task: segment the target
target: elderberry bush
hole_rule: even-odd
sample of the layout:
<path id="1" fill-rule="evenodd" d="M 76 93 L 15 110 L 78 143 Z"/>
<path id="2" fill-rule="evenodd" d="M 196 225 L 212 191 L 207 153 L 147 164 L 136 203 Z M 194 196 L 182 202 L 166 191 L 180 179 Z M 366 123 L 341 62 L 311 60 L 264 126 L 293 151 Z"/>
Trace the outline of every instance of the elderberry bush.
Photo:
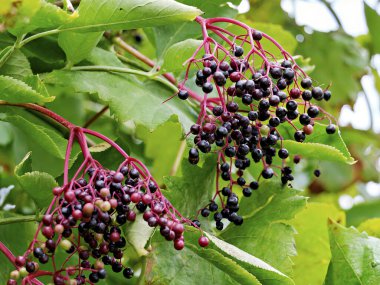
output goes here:
<path id="1" fill-rule="evenodd" d="M 283 184 L 287 184 L 294 179 L 289 162 L 292 155 L 283 145 L 282 131 L 292 129 L 292 137 L 296 142 L 303 143 L 313 132 L 314 124 L 324 120 L 328 122 L 325 133 L 330 134 L 336 133 L 336 128 L 332 121 L 332 117 L 316 104 L 320 100 L 328 101 L 331 97 L 331 92 L 315 83 L 298 65 L 292 56 L 281 47 L 274 39 L 263 33 L 235 20 L 231 21 L 234 27 L 239 27 L 242 34 L 235 34 L 216 25 L 220 20 L 199 18 L 198 22 L 202 25 L 204 39 L 202 44 L 188 61 L 187 72 L 178 92 L 178 97 L 183 100 L 188 99 L 190 90 L 186 87 L 192 66 L 197 69 L 194 80 L 203 96 L 200 102 L 200 112 L 196 124 L 192 125 L 189 134 L 193 136 L 194 145 L 189 151 L 188 159 L 191 164 L 198 164 L 201 153 L 216 152 L 218 156 L 217 163 L 217 184 L 216 194 L 209 204 L 200 211 L 202 217 L 207 217 L 212 213 L 217 229 L 222 230 L 224 226 L 223 219 L 238 225 L 243 224 L 243 218 L 238 215 L 240 197 L 250 197 L 253 191 L 258 189 L 260 179 L 270 179 L 279 175 Z M 245 175 L 249 168 L 260 169 L 260 174 L 254 180 L 250 174 Z M 278 49 L 282 57 L 275 57 L 269 50 L 274 47 Z M 220 203 L 214 201 L 218 196 Z M 298 162 L 299 158 L 295 157 L 294 162 Z M 213 32 L 212 37 L 206 32 Z"/>

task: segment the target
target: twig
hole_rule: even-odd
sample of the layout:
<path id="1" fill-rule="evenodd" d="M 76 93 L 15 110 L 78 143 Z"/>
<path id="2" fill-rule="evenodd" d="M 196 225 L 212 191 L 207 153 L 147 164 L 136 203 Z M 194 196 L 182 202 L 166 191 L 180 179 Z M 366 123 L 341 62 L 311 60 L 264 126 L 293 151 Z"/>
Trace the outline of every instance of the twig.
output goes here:
<path id="1" fill-rule="evenodd" d="M 85 128 L 87 128 L 101 116 L 107 111 L 109 107 L 108 106 L 104 106 L 103 108 L 88 120 L 83 126 Z"/>
<path id="2" fill-rule="evenodd" d="M 338 16 L 332 7 L 330 3 L 329 3 L 325 0 L 321 0 L 322 2 L 330 12 L 338 24 L 339 28 L 342 28 L 342 23 L 339 18 Z"/>

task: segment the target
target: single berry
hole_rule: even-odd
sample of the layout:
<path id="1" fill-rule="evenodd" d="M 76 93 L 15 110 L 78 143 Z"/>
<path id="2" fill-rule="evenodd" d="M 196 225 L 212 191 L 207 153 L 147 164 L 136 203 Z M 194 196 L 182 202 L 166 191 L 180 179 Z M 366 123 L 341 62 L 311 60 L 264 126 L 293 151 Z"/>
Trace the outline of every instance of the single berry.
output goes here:
<path id="1" fill-rule="evenodd" d="M 334 134 L 336 131 L 336 126 L 333 124 L 329 124 L 326 128 L 327 135 L 328 134 Z"/>
<path id="2" fill-rule="evenodd" d="M 203 236 L 201 236 L 198 240 L 199 245 L 202 247 L 207 247 L 209 244 L 209 239 L 207 237 Z"/>

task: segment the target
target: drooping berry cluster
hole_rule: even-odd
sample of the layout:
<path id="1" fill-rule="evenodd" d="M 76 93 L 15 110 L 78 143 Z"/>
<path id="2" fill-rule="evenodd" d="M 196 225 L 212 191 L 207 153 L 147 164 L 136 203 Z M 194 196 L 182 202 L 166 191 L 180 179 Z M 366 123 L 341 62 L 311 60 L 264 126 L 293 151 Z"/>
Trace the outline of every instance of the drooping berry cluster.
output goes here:
<path id="1" fill-rule="evenodd" d="M 189 60 L 185 77 L 177 96 L 185 101 L 189 96 L 188 89 L 185 85 L 194 66 L 198 69 L 195 75 L 195 84 L 200 87 L 204 95 L 200 103 L 200 113 L 196 124 L 191 127 L 190 134 L 194 135 L 194 147 L 189 150 L 189 163 L 195 164 L 199 163 L 199 152 L 206 153 L 214 151 L 218 154 L 217 188 L 216 194 L 209 204 L 200 211 L 201 215 L 207 217 L 213 211 L 217 229 L 222 230 L 224 226 L 222 221 L 223 217 L 240 226 L 244 221 L 237 213 L 239 209 L 239 196 L 235 190 L 238 186 L 245 197 L 251 196 L 253 190 L 258 189 L 260 178 L 269 179 L 280 174 L 283 185 L 293 180 L 292 170 L 287 164 L 290 153 L 284 146 L 282 132 L 292 130 L 294 140 L 301 143 L 306 140 L 308 135 L 312 135 L 315 122 L 326 119 L 329 123 L 326 129 L 327 134 L 334 134 L 337 128 L 331 122 L 331 116 L 314 104 L 315 101 L 330 100 L 331 92 L 313 84 L 312 80 L 297 64 L 290 54 L 283 49 L 275 40 L 263 33 L 235 20 L 222 18 L 204 19 L 198 17 L 197 21 L 202 25 L 204 41 Z M 256 180 L 247 181 L 243 174 L 252 165 L 261 169 Z M 232 31 L 238 27 L 243 33 L 235 34 L 214 24 L 219 22 L 228 22 L 233 24 Z M 269 51 L 274 45 L 282 56 L 278 59 Z M 220 198 L 222 210 L 218 211 L 219 206 L 215 201 L 216 196 Z M 224 186 L 220 185 L 219 179 L 226 182 Z M 209 36 L 208 31 L 213 32 L 213 37 Z"/>
<path id="2" fill-rule="evenodd" d="M 53 189 L 54 198 L 43 217 L 33 240 L 24 254 L 16 258 L 15 263 L 17 269 L 11 275 L 8 285 L 17 284 L 18 277 L 23 277 L 23 284 L 32 284 L 38 276 L 51 275 L 54 285 L 96 283 L 107 276 L 107 271 L 121 272 L 126 279 L 132 278 L 134 273 L 133 269 L 123 264 L 124 250 L 127 245 L 125 234 L 128 230 L 126 224 L 135 221 L 137 213 L 143 213 L 143 218 L 150 227 L 160 227 L 160 233 L 167 241 L 173 241 L 175 249 L 180 250 L 184 248 L 184 224 L 197 225 L 181 216 L 178 212 L 162 194 L 157 184 L 141 162 L 129 156 L 112 141 L 98 133 L 89 130 L 73 128 L 68 149 L 69 154 L 74 137 L 78 139 L 84 155 L 84 160 L 72 179 L 68 180 L 68 169 L 65 169 L 64 185 Z M 115 171 L 106 169 L 97 161 L 92 158 L 85 142 L 85 136 L 84 131 L 105 140 L 119 150 L 125 159 Z M 67 257 L 62 264 L 58 264 L 55 257 L 58 250 L 66 251 Z M 208 239 L 202 235 L 199 240 L 199 245 L 203 247 L 208 245 Z M 55 270 L 51 271 L 44 270 L 44 265 L 51 261 Z"/>

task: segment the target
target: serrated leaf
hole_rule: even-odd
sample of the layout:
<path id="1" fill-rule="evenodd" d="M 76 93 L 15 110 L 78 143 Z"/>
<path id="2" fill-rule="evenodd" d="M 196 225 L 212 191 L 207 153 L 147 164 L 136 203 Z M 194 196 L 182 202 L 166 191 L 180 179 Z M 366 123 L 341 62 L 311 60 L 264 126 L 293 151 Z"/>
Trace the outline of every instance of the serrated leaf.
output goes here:
<path id="1" fill-rule="evenodd" d="M 340 211 L 332 205 L 321 203 L 308 203 L 305 209 L 298 213 L 295 218 L 290 222 L 295 228 L 297 232 L 295 236 L 297 251 L 297 255 L 291 259 L 294 261 L 293 273 L 293 277 L 296 284 L 301 284 L 318 285 L 322 284 L 326 275 L 331 255 L 329 246 L 328 225 L 328 219 L 339 220 L 343 225 L 345 222 L 345 216 L 344 212 Z"/>
<path id="2" fill-rule="evenodd" d="M 19 50 L 15 50 L 5 63 L 0 67 L 0 74 L 16 78 L 22 80 L 24 77 L 29 76 L 33 74 L 28 60 L 24 54 Z M 1 52 L 0 57 L 1 59 L 1 54 L 5 51 L 12 47 L 7 47 Z"/>
<path id="3" fill-rule="evenodd" d="M 101 37 L 104 30 L 109 29 L 115 30 L 120 29 L 124 30 L 155 26 L 176 23 L 176 22 L 192 20 L 202 12 L 194 7 L 184 5 L 171 0 L 157 0 L 153 1 L 147 0 L 140 1 L 134 0 L 127 1 L 107 0 L 86 0 L 81 2 L 78 8 L 79 17 L 70 23 L 61 27 L 60 30 L 70 30 L 70 32 L 64 32 L 59 35 L 59 44 L 65 52 L 70 63 L 76 63 L 84 59 L 89 52 L 96 46 Z M 75 32 L 85 32 L 88 34 L 79 34 Z"/>
<path id="4" fill-rule="evenodd" d="M 225 242 L 210 234 L 205 233 L 210 238 L 210 243 L 208 247 L 202 248 L 198 245 L 199 231 L 189 228 L 185 231 L 185 248 L 180 252 L 176 251 L 166 242 L 162 242 L 162 238 L 158 234 L 154 236 L 152 245 L 153 250 L 148 257 L 147 275 L 146 280 L 151 283 L 166 284 L 207 284 L 211 278 L 213 284 L 270 284 L 277 285 L 294 284 L 291 279 L 270 265 L 230 244 Z M 189 278 L 195 270 L 197 273 L 197 278 Z"/>
<path id="5" fill-rule="evenodd" d="M 368 236 L 366 233 L 361 233 L 353 227 L 347 228 L 333 221 L 330 221 L 330 229 L 329 233 L 330 239 L 330 246 L 332 254 L 332 257 L 324 285 L 328 285 L 345 284 L 350 285 L 363 284 L 379 284 L 380 280 L 380 239 Z"/>
<path id="6" fill-rule="evenodd" d="M 289 223 L 299 211 L 305 207 L 306 203 L 306 197 L 298 195 L 299 191 L 282 186 L 280 182 L 275 179 L 271 179 L 274 181 L 267 181 L 261 182 L 258 190 L 253 193 L 250 198 L 241 197 L 239 214 L 243 216 L 244 222 L 242 226 L 231 225 L 220 235 L 224 240 L 257 257 L 270 264 L 277 269 L 286 274 L 290 274 L 292 270 L 292 263 L 291 259 L 296 253 L 294 246 L 294 238 L 295 230 Z"/>
<path id="7" fill-rule="evenodd" d="M 217 248 L 226 258 L 226 255 L 236 262 L 246 270 L 252 274 L 263 284 L 283 284 L 294 284 L 292 280 L 287 276 L 275 268 L 256 257 L 251 255 L 244 251 L 210 234 L 206 233 L 206 235 L 212 243 L 212 248 Z M 207 251 L 210 247 L 207 247 L 203 256 L 207 256 Z M 197 252 L 202 252 L 202 249 L 196 248 Z M 207 257 L 212 259 L 211 255 Z"/>
<path id="8" fill-rule="evenodd" d="M 313 158 L 321 160 L 341 162 L 352 164 L 355 162 L 348 150 L 341 136 L 339 128 L 335 133 L 330 135 L 326 133 L 326 125 L 315 123 L 313 133 L 306 138 L 305 142 L 301 143 L 294 141 L 294 129 L 288 124 L 283 124 L 279 126 L 279 129 L 284 138 L 284 147 L 288 149 L 290 153 L 297 154 L 309 158 Z"/>
<path id="9" fill-rule="evenodd" d="M 6 101 L 10 103 L 36 103 L 41 104 L 45 102 L 51 102 L 55 97 L 47 97 L 39 93 L 31 88 L 30 86 L 23 82 L 14 78 L 7 76 L 0 75 L 0 100 Z"/>
<path id="10" fill-rule="evenodd" d="M 210 198 L 215 191 L 214 184 L 216 169 L 216 157 L 213 155 L 206 157 L 204 164 L 202 166 L 192 165 L 184 158 L 182 162 L 181 167 L 182 176 L 178 176 L 164 177 L 164 182 L 168 191 L 165 191 L 165 195 L 178 210 L 185 216 L 191 216 L 198 210 L 205 206 L 208 202 Z M 184 199 L 184 197 L 193 197 L 190 199 Z"/>
<path id="11" fill-rule="evenodd" d="M 188 105 L 175 98 L 162 105 L 162 102 L 173 94 L 158 83 L 150 81 L 144 82 L 138 81 L 135 76 L 100 72 L 74 71 L 55 71 L 46 75 L 43 79 L 46 84 L 53 84 L 73 89 L 79 93 L 84 93 L 97 94 L 101 102 L 109 105 L 111 111 L 119 121 L 124 122 L 132 120 L 137 124 L 142 124 L 152 132 L 156 127 L 169 120 L 174 120 L 177 116 L 185 129 L 189 128 L 193 121 L 194 116 Z"/>
<path id="12" fill-rule="evenodd" d="M 201 45 L 203 41 L 191 39 L 187 39 L 187 40 L 177 43 L 173 45 L 169 48 L 165 54 L 162 69 L 169 72 L 183 71 L 185 68 L 184 64 L 186 60 L 190 58 L 193 54 L 197 47 Z"/>
<path id="13" fill-rule="evenodd" d="M 53 197 L 52 190 L 55 187 L 59 185 L 55 180 L 50 174 L 36 171 L 32 171 L 31 166 L 32 165 L 31 158 L 31 152 L 29 152 L 15 169 L 14 173 L 19 183 L 23 189 L 33 200 L 40 209 L 41 209 L 49 205 Z"/>

